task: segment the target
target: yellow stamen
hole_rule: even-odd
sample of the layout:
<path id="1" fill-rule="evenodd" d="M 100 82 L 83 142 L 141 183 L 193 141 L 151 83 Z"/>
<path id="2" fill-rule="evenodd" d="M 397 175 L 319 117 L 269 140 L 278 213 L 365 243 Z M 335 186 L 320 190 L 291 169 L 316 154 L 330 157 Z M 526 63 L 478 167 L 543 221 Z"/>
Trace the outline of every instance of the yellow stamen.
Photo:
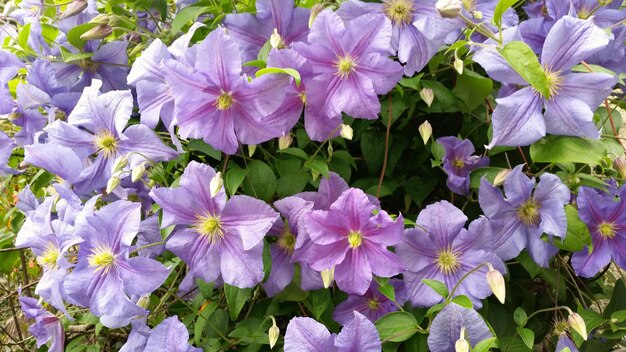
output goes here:
<path id="1" fill-rule="evenodd" d="M 108 130 L 104 130 L 96 134 L 96 138 L 94 144 L 97 150 L 97 154 L 102 154 L 106 158 L 114 157 L 116 153 L 117 155 L 118 146 L 117 144 L 118 142 L 114 135 Z"/>
<path id="2" fill-rule="evenodd" d="M 532 199 L 518 206 L 517 210 L 517 214 L 518 218 L 523 224 L 527 226 L 538 225 L 541 219 L 540 218 L 539 210 L 542 206 Z"/>
<path id="3" fill-rule="evenodd" d="M 554 71 L 554 72 L 549 69 L 544 67 L 544 70 L 546 75 L 549 88 L 549 95 L 550 93 L 549 99 L 552 99 L 559 94 L 562 87 L 563 81 L 563 77 L 560 71 Z M 548 98 L 547 96 L 543 98 Z"/>
<path id="4" fill-rule="evenodd" d="M 599 234 L 604 238 L 608 238 L 608 239 L 612 238 L 616 236 L 616 226 L 612 223 L 608 223 L 604 222 L 599 225 L 598 230 Z"/>
<path id="5" fill-rule="evenodd" d="M 279 237 L 277 243 L 280 248 L 289 253 L 292 253 L 294 250 L 296 242 L 296 238 L 294 234 L 290 231 L 289 226 L 285 223 L 285 228 L 283 232 Z"/>
<path id="6" fill-rule="evenodd" d="M 447 275 L 452 274 L 458 270 L 461 266 L 458 256 L 461 254 L 457 252 L 453 252 L 451 248 L 448 248 L 443 250 L 438 251 L 436 260 L 434 262 L 440 272 Z"/>
<path id="7" fill-rule="evenodd" d="M 211 243 L 221 240 L 224 236 L 224 232 L 221 226 L 220 216 L 214 216 L 210 214 L 203 215 L 197 216 L 197 220 L 192 227 L 199 234 L 207 239 Z"/>
<path id="8" fill-rule="evenodd" d="M 346 79 L 349 75 L 354 70 L 357 65 L 352 57 L 348 54 L 343 57 L 338 57 L 336 63 L 335 61 L 335 66 L 338 70 L 336 74 L 340 76 L 342 79 Z"/>
<path id="9" fill-rule="evenodd" d="M 52 269 L 56 267 L 58 259 L 60 255 L 60 252 L 56 245 L 51 242 L 47 243 L 46 248 L 42 254 L 36 258 L 38 264 L 45 269 Z"/>
<path id="10" fill-rule="evenodd" d="M 402 25 L 411 23 L 412 19 L 412 13 L 414 9 L 412 1 L 408 0 L 390 0 L 383 3 L 383 11 L 388 18 L 395 24 Z"/>
<path id="11" fill-rule="evenodd" d="M 228 109 L 232 106 L 233 102 L 233 99 L 231 93 L 227 92 L 223 92 L 216 100 L 214 104 L 215 107 L 219 110 L 224 110 Z"/>
<path id="12" fill-rule="evenodd" d="M 465 167 L 464 166 L 464 161 L 459 159 L 457 159 L 453 161 L 453 163 L 454 167 L 459 168 Z"/>
<path id="13" fill-rule="evenodd" d="M 349 247 L 352 248 L 358 248 L 362 243 L 362 236 L 360 232 L 356 231 L 351 231 L 349 234 L 348 239 Z"/>
<path id="14" fill-rule="evenodd" d="M 92 253 L 88 257 L 88 262 L 91 267 L 94 267 L 96 272 L 103 270 L 106 274 L 113 267 L 115 266 L 115 261 L 116 257 L 108 246 L 104 244 L 100 244 L 92 249 Z"/>
<path id="15" fill-rule="evenodd" d="M 375 299 L 372 299 L 368 300 L 368 306 L 370 310 L 378 310 L 380 307 L 380 303 Z"/>

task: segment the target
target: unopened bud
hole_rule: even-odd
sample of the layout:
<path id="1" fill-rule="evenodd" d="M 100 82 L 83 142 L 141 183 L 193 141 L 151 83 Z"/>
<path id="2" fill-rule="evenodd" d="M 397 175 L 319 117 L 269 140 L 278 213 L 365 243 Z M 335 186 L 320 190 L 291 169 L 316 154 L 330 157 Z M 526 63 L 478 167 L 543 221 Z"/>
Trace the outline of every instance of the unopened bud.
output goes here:
<path id="1" fill-rule="evenodd" d="M 113 171 L 114 173 L 122 170 L 128 165 L 128 159 L 126 156 L 122 156 L 116 160 L 113 167 Z"/>
<path id="2" fill-rule="evenodd" d="M 315 19 L 319 14 L 320 12 L 324 10 L 324 9 L 323 5 L 319 4 L 315 4 L 311 9 L 309 20 L 308 27 L 311 28 L 313 24 Z"/>
<path id="3" fill-rule="evenodd" d="M 353 130 L 351 127 L 351 126 L 344 124 L 341 125 L 340 136 L 343 138 L 348 140 L 352 140 L 353 136 Z"/>
<path id="4" fill-rule="evenodd" d="M 271 317 L 273 324 L 270 328 L 269 327 L 268 333 L 270 349 L 272 349 L 275 345 L 280 335 L 280 330 L 276 324 L 275 318 L 273 316 Z"/>
<path id="5" fill-rule="evenodd" d="M 110 177 L 107 183 L 106 192 L 108 194 L 109 194 L 119 185 L 121 181 L 119 177 L 114 175 Z"/>
<path id="6" fill-rule="evenodd" d="M 258 145 L 248 145 L 248 153 L 249 157 L 252 157 L 254 154 L 256 150 L 257 146 Z"/>
<path id="7" fill-rule="evenodd" d="M 621 157 L 616 158 L 613 163 L 614 168 L 617 170 L 622 178 L 626 179 L 626 158 L 623 156 L 619 156 Z"/>
<path id="8" fill-rule="evenodd" d="M 473 11 L 472 14 L 475 19 L 480 21 L 481 20 L 483 19 L 483 15 L 481 11 Z"/>
<path id="9" fill-rule="evenodd" d="M 109 26 L 105 24 L 101 24 L 94 27 L 81 35 L 80 38 L 84 40 L 93 40 L 106 38 L 108 36 L 112 33 L 112 28 Z"/>
<path id="10" fill-rule="evenodd" d="M 512 170 L 508 169 L 502 169 L 495 177 L 493 183 L 494 186 L 498 186 L 502 185 Z"/>
<path id="11" fill-rule="evenodd" d="M 489 270 L 487 274 L 487 281 L 491 290 L 499 301 L 503 304 L 505 303 L 506 290 L 504 278 L 502 274 L 498 271 L 493 269 L 493 267 L 489 264 Z"/>
<path id="12" fill-rule="evenodd" d="M 289 148 L 290 146 L 293 142 L 293 138 L 292 138 L 290 133 L 289 133 L 282 135 L 278 140 L 278 144 L 279 150 L 283 150 Z"/>
<path id="13" fill-rule="evenodd" d="M 461 0 L 438 0 L 436 4 L 436 8 L 441 17 L 448 18 L 454 18 L 460 15 L 462 10 L 462 4 Z"/>
<path id="14" fill-rule="evenodd" d="M 334 280 L 334 272 L 335 268 L 334 267 L 330 269 L 326 269 L 321 272 L 321 276 L 323 281 L 324 288 L 329 288 Z"/>
<path id="15" fill-rule="evenodd" d="M 211 179 L 210 184 L 210 194 L 212 198 L 216 196 L 221 190 L 223 186 L 223 181 L 222 174 L 221 172 L 217 172 L 215 176 Z"/>
<path id="16" fill-rule="evenodd" d="M 86 0 L 75 0 L 70 3 L 62 13 L 59 18 L 59 20 L 62 20 L 79 14 L 84 10 L 87 8 L 88 4 Z"/>
<path id="17" fill-rule="evenodd" d="M 148 294 L 149 295 L 144 295 L 139 298 L 136 304 L 145 309 L 147 309 L 150 303 L 150 295 Z"/>
<path id="18" fill-rule="evenodd" d="M 275 27 L 269 39 L 271 47 L 277 49 L 281 49 L 285 47 L 283 40 L 281 36 L 278 32 L 276 28 Z"/>
<path id="19" fill-rule="evenodd" d="M 456 341 L 455 346 L 455 352 L 469 352 L 470 350 L 470 345 L 465 336 L 466 328 L 462 326 L 459 339 Z"/>
<path id="20" fill-rule="evenodd" d="M 110 15 L 106 14 L 100 14 L 98 15 L 89 21 L 89 23 L 100 24 L 108 24 L 110 19 Z"/>
<path id="21" fill-rule="evenodd" d="M 419 126 L 418 130 L 421 137 L 425 145 L 426 145 L 432 135 L 432 127 L 430 123 L 427 121 L 425 121 Z"/>
<path id="22" fill-rule="evenodd" d="M 132 182 L 136 182 L 142 178 L 146 170 L 144 163 L 142 163 L 134 167 L 133 168 L 131 174 L 131 180 Z"/>
<path id="23" fill-rule="evenodd" d="M 464 70 L 464 64 L 463 60 L 456 58 L 454 61 L 453 65 L 455 69 L 458 73 L 462 75 Z"/>
<path id="24" fill-rule="evenodd" d="M 432 103 L 434 100 L 434 93 L 432 89 L 428 88 L 423 88 L 419 93 L 422 100 L 430 107 Z"/>
<path id="25" fill-rule="evenodd" d="M 569 315 L 568 320 L 568 322 L 571 327 L 585 340 L 587 340 L 587 330 L 586 325 L 583 319 L 582 318 L 578 313 L 573 312 Z"/>

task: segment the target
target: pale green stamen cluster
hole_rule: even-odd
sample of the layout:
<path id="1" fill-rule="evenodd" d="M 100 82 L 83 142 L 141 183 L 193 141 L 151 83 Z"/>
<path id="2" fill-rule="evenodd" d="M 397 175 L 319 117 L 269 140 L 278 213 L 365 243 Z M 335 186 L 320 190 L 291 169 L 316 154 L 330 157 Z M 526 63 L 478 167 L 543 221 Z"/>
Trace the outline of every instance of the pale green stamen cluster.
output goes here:
<path id="1" fill-rule="evenodd" d="M 612 238 L 616 236 L 616 226 L 612 223 L 611 223 L 604 222 L 599 225 L 598 230 L 599 234 L 604 238 L 608 238 L 608 239 Z"/>
<path id="2" fill-rule="evenodd" d="M 94 267 L 96 272 L 101 271 L 108 273 L 110 269 L 116 265 L 115 262 L 116 257 L 108 246 L 104 244 L 100 244 L 93 248 L 91 254 L 87 256 L 89 266 Z"/>
<path id="3" fill-rule="evenodd" d="M 206 214 L 197 216 L 197 220 L 192 226 L 195 231 L 202 236 L 206 238 L 211 243 L 220 241 L 225 236 L 223 229 L 221 225 L 221 221 L 219 216 L 214 216 L 210 214 Z"/>
<path id="4" fill-rule="evenodd" d="M 49 241 L 44 251 L 41 255 L 36 257 L 36 260 L 39 265 L 45 269 L 52 269 L 57 266 L 57 262 L 60 255 L 60 252 L 56 245 Z"/>
<path id="5" fill-rule="evenodd" d="M 338 57 L 335 63 L 335 67 L 337 68 L 337 75 L 341 77 L 341 79 L 346 79 L 354 70 L 357 65 L 354 59 L 351 55 L 348 54 L 342 57 Z"/>
<path id="6" fill-rule="evenodd" d="M 437 267 L 440 272 L 444 274 L 449 275 L 454 273 L 461 267 L 461 263 L 459 261 L 459 257 L 460 253 L 456 252 L 453 252 L 451 248 L 447 248 L 437 252 L 437 257 L 434 263 Z"/>
<path id="7" fill-rule="evenodd" d="M 362 235 L 360 232 L 356 231 L 351 231 L 348 236 L 348 241 L 350 249 L 351 248 L 358 248 L 362 243 Z"/>
<path id="8" fill-rule="evenodd" d="M 233 99 L 231 94 L 227 92 L 223 92 L 220 96 L 218 96 L 214 104 L 215 107 L 219 110 L 224 110 L 228 109 L 232 106 L 233 102 Z"/>
<path id="9" fill-rule="evenodd" d="M 96 137 L 94 143 L 96 148 L 96 152 L 102 155 L 106 158 L 111 158 L 117 154 L 118 146 L 118 141 L 114 135 L 110 131 L 106 130 L 100 132 L 96 134 Z"/>
<path id="10" fill-rule="evenodd" d="M 528 226 L 537 225 L 541 221 L 539 211 L 541 205 L 535 201 L 531 199 L 517 207 L 517 217 L 524 225 Z"/>
<path id="11" fill-rule="evenodd" d="M 389 0 L 383 4 L 383 10 L 386 16 L 395 24 L 402 25 L 411 23 L 412 19 L 412 13 L 414 10 L 412 1 L 408 0 Z"/>

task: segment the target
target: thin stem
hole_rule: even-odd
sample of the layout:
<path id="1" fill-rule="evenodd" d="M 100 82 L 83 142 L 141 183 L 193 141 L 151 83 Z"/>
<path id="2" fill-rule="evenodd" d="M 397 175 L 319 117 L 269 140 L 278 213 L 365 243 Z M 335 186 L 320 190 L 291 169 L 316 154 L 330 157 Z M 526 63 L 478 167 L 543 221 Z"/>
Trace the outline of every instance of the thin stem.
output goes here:
<path id="1" fill-rule="evenodd" d="M 131 251 L 130 254 L 132 254 L 136 253 L 140 250 L 152 247 L 154 246 L 163 245 L 167 242 L 163 241 L 158 241 L 156 242 L 150 243 L 139 247 Z"/>
<path id="2" fill-rule="evenodd" d="M 384 156 L 382 168 L 379 180 L 377 189 L 376 198 L 380 198 L 380 194 L 388 161 L 389 143 L 390 134 L 392 118 L 392 98 L 390 93 L 388 101 L 389 110 L 385 140 Z"/>

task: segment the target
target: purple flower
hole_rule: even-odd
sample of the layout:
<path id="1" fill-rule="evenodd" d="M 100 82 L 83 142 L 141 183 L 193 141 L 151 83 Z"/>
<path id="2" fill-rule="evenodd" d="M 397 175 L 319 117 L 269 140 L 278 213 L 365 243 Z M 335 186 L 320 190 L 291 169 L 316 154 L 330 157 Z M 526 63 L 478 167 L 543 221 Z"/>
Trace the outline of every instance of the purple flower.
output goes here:
<path id="1" fill-rule="evenodd" d="M 415 306 L 428 307 L 440 302 L 443 298 L 431 288 L 422 282 L 423 279 L 437 280 L 445 284 L 450 292 L 458 284 L 453 296 L 466 295 L 471 299 L 475 307 L 481 307 L 481 300 L 492 294 L 486 278 L 488 267 L 483 264 L 488 263 L 502 273 L 506 272 L 504 264 L 491 249 L 490 228 L 488 220 L 482 217 L 471 222 L 467 231 L 463 226 L 468 220 L 463 212 L 447 201 L 441 201 L 427 206 L 418 216 L 415 228 L 405 230 L 403 241 L 395 247 L 398 254 L 406 265 L 406 270 L 403 274 L 407 299 Z M 458 280 L 481 265 L 483 266 L 466 277 L 462 282 Z"/>
<path id="2" fill-rule="evenodd" d="M 287 326 L 285 337 L 284 352 L 315 352 L 319 351 L 332 352 L 380 352 L 382 348 L 379 335 L 375 327 L 371 321 L 361 314 L 355 311 L 353 320 L 345 325 L 342 330 L 338 335 L 331 334 L 324 325 L 310 318 L 305 318 L 297 317 L 292 319 Z"/>
<path id="3" fill-rule="evenodd" d="M 148 312 L 131 301 L 129 296 L 137 297 L 152 292 L 164 282 L 170 272 L 162 264 L 152 259 L 137 257 L 129 258 L 132 242 L 139 230 L 141 218 L 141 204 L 124 201 L 117 201 L 101 208 L 92 215 L 76 223 L 75 230 L 84 240 L 79 249 L 77 267 L 66 277 L 64 287 L 70 303 L 83 307 L 89 307 L 91 312 L 99 317 L 104 326 L 115 328 L 127 325 L 134 316 L 144 315 Z"/>
<path id="4" fill-rule="evenodd" d="M 457 26 L 454 22 L 442 18 L 436 10 L 434 0 L 385 0 L 381 3 L 364 2 L 357 0 L 350 0 L 342 3 L 336 13 L 346 22 L 365 14 L 376 13 L 382 13 L 391 21 L 392 27 L 391 49 L 397 53 L 399 61 L 405 64 L 404 74 L 411 77 L 415 72 L 420 71 L 436 53 L 439 48 L 443 45 L 446 38 Z"/>
<path id="5" fill-rule="evenodd" d="M 322 210 L 314 210 L 304 218 L 304 226 L 312 242 L 320 246 L 310 261 L 311 267 L 317 271 L 334 270 L 336 282 L 340 289 L 349 294 L 364 294 L 371 284 L 373 274 L 383 277 L 390 277 L 400 273 L 404 268 L 400 260 L 396 254 L 388 250 L 386 246 L 392 246 L 400 243 L 403 233 L 403 220 L 400 215 L 395 221 L 384 211 L 377 208 L 362 190 L 351 188 L 343 193 L 330 207 L 328 211 Z"/>
<path id="6" fill-rule="evenodd" d="M 4 132 L 0 131 L 0 176 L 5 176 L 11 174 L 17 174 L 18 172 L 7 165 L 8 162 L 16 145 L 11 138 L 7 136 Z"/>
<path id="7" fill-rule="evenodd" d="M 31 92 L 29 96 L 38 100 L 28 105 L 46 107 L 48 114 L 48 120 L 51 124 L 57 117 L 56 114 L 69 114 L 75 106 L 79 99 L 81 94 L 80 92 L 69 92 L 69 86 L 65 86 L 56 79 L 53 67 L 49 61 L 41 59 L 37 59 L 33 63 L 28 73 L 27 80 L 29 84 L 24 87 Z M 19 104 L 26 108 L 31 106 L 23 106 L 26 104 Z M 62 111 L 57 112 L 58 108 Z"/>
<path id="8" fill-rule="evenodd" d="M 102 94 L 98 93 L 102 82 L 94 80 L 92 86 L 85 89 L 78 103 L 68 118 L 68 122 L 56 121 L 45 129 L 51 142 L 71 149 L 82 159 L 88 159 L 88 164 L 77 179 L 75 185 L 78 194 L 83 194 L 105 186 L 107 181 L 111 175 L 113 165 L 118 158 L 124 156 L 128 158 L 130 168 L 147 161 L 154 162 L 169 160 L 176 156 L 176 152 L 163 144 L 159 137 L 146 125 L 139 124 L 130 126 L 124 130 L 132 112 L 133 100 L 130 91 L 114 91 Z M 50 170 L 53 165 L 37 165 Z M 94 159 L 88 158 L 92 154 L 96 155 Z"/>
<path id="9" fill-rule="evenodd" d="M 241 73 L 241 61 L 236 43 L 219 27 L 209 34 L 204 41 L 197 46 L 197 54 L 194 67 L 171 59 L 165 61 L 166 79 L 171 89 L 175 103 L 175 124 L 179 126 L 179 133 L 182 138 L 201 138 L 215 148 L 229 154 L 234 154 L 237 150 L 239 142 L 246 144 L 258 144 L 281 135 L 284 130 L 283 121 L 279 119 L 269 121 L 265 118 L 282 104 L 285 89 L 284 82 L 279 75 L 265 75 L 249 82 L 247 77 Z"/>
<path id="10" fill-rule="evenodd" d="M 504 83 L 515 84 L 525 86 L 510 95 L 496 100 L 498 104 L 493 113 L 493 138 L 488 148 L 498 145 L 516 146 L 532 144 L 547 134 L 564 135 L 599 138 L 599 131 L 593 121 L 593 111 L 610 93 L 615 80 L 611 75 L 603 73 L 572 73 L 570 68 L 595 54 L 607 45 L 609 40 L 607 34 L 592 22 L 565 16 L 556 22 L 548 34 L 544 44 L 540 62 L 546 75 L 549 89 L 549 96 L 545 96 L 528 85 L 502 58 L 495 49 L 488 48 L 479 50 L 473 59 L 483 66 L 491 77 Z"/>
<path id="11" fill-rule="evenodd" d="M 392 34 L 392 26 L 388 19 L 380 14 L 367 14 L 354 19 L 345 25 L 339 16 L 331 11 L 322 11 L 315 20 L 308 37 L 309 44 L 295 43 L 291 46 L 311 63 L 314 78 L 307 83 L 307 103 L 322 116 L 334 118 L 343 112 L 355 118 L 376 119 L 381 109 L 377 94 L 384 94 L 391 90 L 402 77 L 403 67 L 387 57 Z"/>
<path id="12" fill-rule="evenodd" d="M 600 271 L 613 260 L 622 268 L 626 268 L 626 186 L 617 189 L 613 184 L 611 191 L 607 193 L 584 186 L 579 189 L 577 200 L 580 218 L 587 226 L 591 234 L 593 247 L 584 249 L 571 255 L 572 265 L 577 274 L 584 277 L 591 277 Z"/>
<path id="13" fill-rule="evenodd" d="M 547 267 L 550 259 L 558 250 L 551 243 L 544 241 L 541 237 L 543 233 L 562 238 L 566 235 L 567 223 L 564 207 L 570 200 L 570 192 L 557 176 L 549 173 L 542 174 L 539 179 L 539 183 L 535 185 L 535 179 L 524 175 L 522 171 L 524 165 L 517 165 L 504 181 L 505 198 L 499 190 L 491 185 L 486 179 L 481 180 L 481 185 L 479 191 L 479 201 L 484 214 L 491 220 L 495 235 L 492 239 L 494 252 L 504 260 L 508 260 L 516 257 L 522 249 L 526 248 L 533 260 L 543 267 Z"/>
<path id="14" fill-rule="evenodd" d="M 151 191 L 150 195 L 163 210 L 162 228 L 175 224 L 183 225 L 176 230 L 167 241 L 166 248 L 181 258 L 189 266 L 189 271 L 181 284 L 181 291 L 187 291 L 192 287 L 194 278 L 199 278 L 207 282 L 215 281 L 221 276 L 225 283 L 239 287 L 252 287 L 261 281 L 264 275 L 262 258 L 263 238 L 279 216 L 269 205 L 257 199 L 241 195 L 234 196 L 227 201 L 223 187 L 213 198 L 209 189 L 209 183 L 216 173 L 210 166 L 191 161 L 184 172 L 178 188 L 158 188 Z"/>
<path id="15" fill-rule="evenodd" d="M 238 14 L 231 14 L 227 15 L 224 21 L 224 25 L 228 30 L 229 34 L 235 39 L 242 52 L 242 58 L 244 62 L 256 60 L 260 50 L 270 37 L 275 29 L 281 39 L 278 48 L 281 49 L 288 47 L 294 42 L 306 41 L 309 32 L 308 23 L 310 10 L 298 7 L 294 8 L 293 0 L 260 0 L 256 2 L 256 16 L 248 13 Z"/>
<path id="16" fill-rule="evenodd" d="M 455 342 L 460 338 L 462 333 L 465 340 L 469 342 L 472 347 L 484 340 L 493 337 L 493 335 L 483 319 L 475 310 L 464 308 L 454 303 L 450 303 L 441 310 L 434 319 L 430 328 L 430 333 L 427 340 L 430 351 L 435 352 L 455 352 Z"/>
<path id="17" fill-rule="evenodd" d="M 569 352 L 577 352 L 579 351 L 575 344 L 574 343 L 566 334 L 561 334 L 563 335 L 559 335 L 557 345 L 555 351 L 556 352 L 562 352 L 565 348 L 569 348 Z"/>
<path id="18" fill-rule="evenodd" d="M 42 307 L 35 298 L 24 296 L 21 295 L 21 288 L 19 291 L 19 299 L 20 305 L 25 316 L 30 319 L 34 319 L 35 323 L 29 327 L 29 331 L 36 339 L 38 348 L 45 344 L 46 342 L 51 341 L 48 351 L 53 352 L 62 352 L 64 349 L 65 336 L 62 323 L 59 318 L 42 308 Z"/>
<path id="19" fill-rule="evenodd" d="M 120 350 L 120 352 L 159 352 L 163 351 L 172 352 L 201 352 L 202 349 L 193 347 L 189 343 L 189 334 L 185 325 L 179 321 L 178 316 L 173 316 L 165 319 L 151 331 L 146 324 L 145 319 L 137 319 L 132 321 L 133 329 L 130 334 L 127 341 Z"/>
<path id="20" fill-rule="evenodd" d="M 470 181 L 469 174 L 475 169 L 488 166 L 490 161 L 488 157 L 483 157 L 472 155 L 475 151 L 473 144 L 467 139 L 461 140 L 455 137 L 449 136 L 436 139 L 444 148 L 445 153 L 443 159 L 443 170 L 447 173 L 448 177 L 446 184 L 449 189 L 453 192 L 462 195 L 469 195 L 470 191 Z"/>
<path id="21" fill-rule="evenodd" d="M 14 103 L 7 84 L 17 73 L 17 70 L 24 66 L 19 59 L 14 55 L 7 51 L 0 49 L 0 114 L 6 114 L 12 111 Z M 0 32 L 2 32 L 1 28 Z"/>
<path id="22" fill-rule="evenodd" d="M 354 317 L 353 310 L 362 314 L 371 321 L 374 322 L 383 316 L 387 314 L 398 310 L 397 304 L 390 300 L 380 292 L 378 283 L 372 282 L 368 290 L 362 296 L 356 295 L 350 295 L 347 299 L 336 306 L 333 315 L 333 319 L 343 325 L 348 324 Z M 395 288 L 396 300 L 400 305 L 404 304 L 404 284 L 402 280 L 393 279 L 389 282 Z"/>

